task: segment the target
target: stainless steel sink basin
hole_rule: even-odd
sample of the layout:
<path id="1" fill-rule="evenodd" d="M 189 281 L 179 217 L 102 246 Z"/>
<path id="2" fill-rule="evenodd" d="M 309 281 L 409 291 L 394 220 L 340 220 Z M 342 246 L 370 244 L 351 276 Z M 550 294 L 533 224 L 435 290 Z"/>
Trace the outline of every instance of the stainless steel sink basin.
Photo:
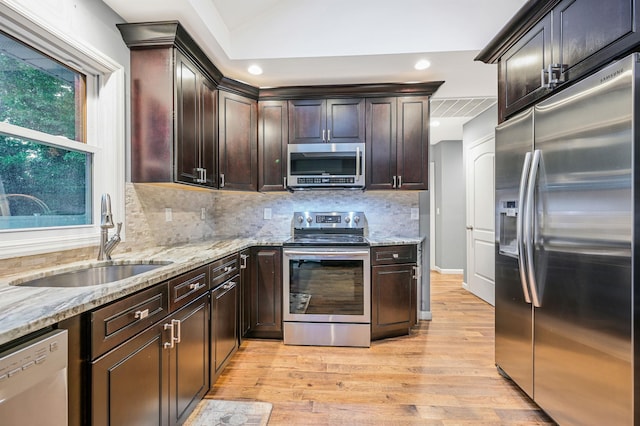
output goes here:
<path id="1" fill-rule="evenodd" d="M 158 262 L 156 263 L 124 264 L 104 264 L 92 265 L 86 268 L 34 279 L 13 284 L 17 286 L 42 287 L 79 287 L 92 286 L 114 282 L 153 270 L 171 263 L 172 262 Z"/>

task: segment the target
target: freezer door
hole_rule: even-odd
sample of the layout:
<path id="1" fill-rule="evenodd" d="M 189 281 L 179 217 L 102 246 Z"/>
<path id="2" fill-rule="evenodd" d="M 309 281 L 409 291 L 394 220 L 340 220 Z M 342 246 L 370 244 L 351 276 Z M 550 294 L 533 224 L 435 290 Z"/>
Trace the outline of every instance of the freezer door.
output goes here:
<path id="1" fill-rule="evenodd" d="M 535 149 L 542 153 L 535 195 L 535 264 L 540 307 L 535 309 L 534 342 L 534 400 L 560 424 L 589 425 L 629 425 L 633 423 L 632 316 L 632 269 L 631 246 L 633 214 L 632 168 L 633 148 L 632 118 L 634 67 L 635 55 L 613 65 L 535 106 Z"/>
<path id="2" fill-rule="evenodd" d="M 521 250 L 517 241 L 519 221 L 522 215 L 521 177 L 527 177 L 533 143 L 533 111 L 529 110 L 496 128 L 495 177 L 496 223 L 495 288 L 495 364 L 526 392 L 529 396 L 533 398 L 533 385 L 532 306 L 529 302 L 529 294 L 522 280 L 526 275 L 521 267 L 525 257 L 520 254 Z"/>

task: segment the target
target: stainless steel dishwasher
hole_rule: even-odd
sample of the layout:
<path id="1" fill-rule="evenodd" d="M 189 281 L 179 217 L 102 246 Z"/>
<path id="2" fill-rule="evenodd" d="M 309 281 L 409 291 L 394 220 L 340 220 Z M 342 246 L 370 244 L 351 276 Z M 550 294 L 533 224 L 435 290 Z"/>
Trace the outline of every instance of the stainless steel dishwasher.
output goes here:
<path id="1" fill-rule="evenodd" d="M 3 426 L 34 425 L 66 426 L 68 422 L 67 389 L 68 335 L 67 330 L 55 330 L 19 345 L 0 354 L 0 419 Z"/>

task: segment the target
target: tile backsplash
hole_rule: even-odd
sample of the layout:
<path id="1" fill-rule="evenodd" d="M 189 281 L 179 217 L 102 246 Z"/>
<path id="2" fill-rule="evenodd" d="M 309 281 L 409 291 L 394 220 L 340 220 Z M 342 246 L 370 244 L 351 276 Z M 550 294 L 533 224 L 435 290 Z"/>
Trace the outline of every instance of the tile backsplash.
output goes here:
<path id="1" fill-rule="evenodd" d="M 165 186 L 142 184 L 127 184 L 127 245 L 134 248 L 140 245 L 171 245 L 229 237 L 285 237 L 291 234 L 291 221 L 293 212 L 309 210 L 324 211 L 364 211 L 368 221 L 368 234 L 378 236 L 399 236 L 417 238 L 419 234 L 418 221 L 411 219 L 411 208 L 419 208 L 419 193 L 415 191 L 388 191 L 316 190 L 312 191 L 259 193 L 255 192 L 186 190 L 176 186 Z M 271 219 L 265 219 L 265 209 L 269 209 Z M 167 209 L 171 209 L 171 221 L 167 221 Z M 203 220 L 202 208 L 205 212 Z"/>
<path id="2" fill-rule="evenodd" d="M 368 235 L 380 238 L 389 236 L 415 238 L 419 237 L 419 220 L 411 220 L 411 209 L 419 207 L 419 191 L 382 191 L 320 190 L 296 192 L 272 192 L 268 193 L 206 190 L 179 185 L 141 184 L 126 183 L 126 240 L 115 251 L 131 251 L 157 246 L 168 246 L 233 237 L 254 237 L 258 239 L 283 239 L 291 235 L 293 211 L 364 211 L 367 218 Z M 8 275 L 30 269 L 95 258 L 98 251 L 97 246 L 80 249 L 0 260 L 0 275 Z M 265 219 L 265 208 L 270 210 L 270 219 Z"/>

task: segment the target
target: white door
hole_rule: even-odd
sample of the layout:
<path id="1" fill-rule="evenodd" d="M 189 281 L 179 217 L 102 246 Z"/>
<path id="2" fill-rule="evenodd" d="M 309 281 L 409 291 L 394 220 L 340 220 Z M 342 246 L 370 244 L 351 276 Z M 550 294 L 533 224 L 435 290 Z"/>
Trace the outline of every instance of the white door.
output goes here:
<path id="1" fill-rule="evenodd" d="M 467 286 L 469 291 L 491 304 L 495 305 L 495 297 L 494 230 L 495 226 L 494 205 L 494 173 L 495 139 L 492 135 L 466 148 L 466 161 L 467 241 Z"/>

